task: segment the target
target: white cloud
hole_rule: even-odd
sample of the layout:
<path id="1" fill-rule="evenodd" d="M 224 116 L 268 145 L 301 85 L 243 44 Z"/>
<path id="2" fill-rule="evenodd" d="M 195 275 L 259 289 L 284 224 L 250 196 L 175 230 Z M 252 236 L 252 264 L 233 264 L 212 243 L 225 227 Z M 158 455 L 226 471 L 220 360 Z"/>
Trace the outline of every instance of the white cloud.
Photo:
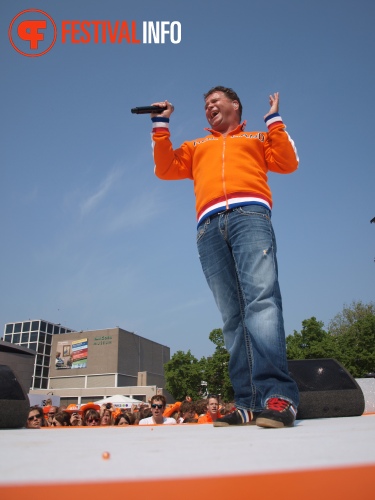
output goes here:
<path id="1" fill-rule="evenodd" d="M 81 205 L 81 215 L 87 215 L 104 199 L 111 189 L 122 175 L 122 171 L 117 166 L 111 170 L 107 176 L 102 182 L 96 192 L 87 198 Z"/>
<path id="2" fill-rule="evenodd" d="M 108 228 L 111 231 L 116 231 L 131 226 L 133 227 L 142 224 L 144 224 L 158 216 L 164 209 L 164 205 L 156 194 L 151 192 L 140 194 L 135 198 L 129 201 L 122 211 L 112 218 L 111 222 L 109 223 Z"/>

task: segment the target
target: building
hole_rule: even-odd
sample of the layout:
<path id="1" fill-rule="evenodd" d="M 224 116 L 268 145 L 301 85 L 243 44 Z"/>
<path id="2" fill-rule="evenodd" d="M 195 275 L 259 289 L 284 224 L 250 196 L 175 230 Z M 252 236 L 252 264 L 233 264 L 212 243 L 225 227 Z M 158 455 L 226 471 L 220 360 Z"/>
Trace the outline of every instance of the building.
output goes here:
<path id="1" fill-rule="evenodd" d="M 4 328 L 4 335 L 3 340 L 22 347 L 32 349 L 36 354 L 30 389 L 48 389 L 49 368 L 51 359 L 51 353 L 52 339 L 53 335 L 58 335 L 72 332 L 72 330 L 57 324 L 52 323 L 44 320 L 30 320 L 21 322 L 7 323 Z"/>
<path id="2" fill-rule="evenodd" d="M 81 403 L 98 400 L 104 397 L 121 394 L 145 401 L 155 394 L 165 392 L 164 364 L 170 360 L 170 349 L 167 347 L 117 327 L 101 330 L 75 332 L 53 337 L 50 372 L 48 391 L 59 396 L 64 404 Z"/>
<path id="3" fill-rule="evenodd" d="M 164 394 L 169 402 L 173 400 L 165 390 L 164 364 L 170 360 L 170 348 L 139 336 L 118 327 L 108 329 L 77 332 L 42 320 L 24 322 L 5 324 L 4 340 L 32 349 L 36 352 L 35 367 L 30 394 L 60 396 L 60 404 L 82 404 L 109 396 L 120 394 L 146 401 L 156 394 Z"/>

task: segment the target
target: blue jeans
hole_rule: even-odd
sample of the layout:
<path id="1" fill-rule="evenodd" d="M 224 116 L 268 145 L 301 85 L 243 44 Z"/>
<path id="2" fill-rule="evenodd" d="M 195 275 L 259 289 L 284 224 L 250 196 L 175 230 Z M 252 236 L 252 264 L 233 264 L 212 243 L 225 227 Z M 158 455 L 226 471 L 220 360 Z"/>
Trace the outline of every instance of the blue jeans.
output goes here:
<path id="1" fill-rule="evenodd" d="M 276 243 L 271 221 L 271 211 L 263 206 L 255 204 L 236 208 L 208 218 L 199 225 L 197 235 L 197 245 L 202 268 L 223 319 L 223 332 L 225 345 L 230 354 L 229 373 L 235 396 L 235 404 L 239 408 L 255 411 L 263 410 L 268 399 L 278 397 L 287 400 L 297 407 L 299 402 L 299 395 L 296 382 L 289 376 L 286 354 L 286 345 L 276 255 Z"/>

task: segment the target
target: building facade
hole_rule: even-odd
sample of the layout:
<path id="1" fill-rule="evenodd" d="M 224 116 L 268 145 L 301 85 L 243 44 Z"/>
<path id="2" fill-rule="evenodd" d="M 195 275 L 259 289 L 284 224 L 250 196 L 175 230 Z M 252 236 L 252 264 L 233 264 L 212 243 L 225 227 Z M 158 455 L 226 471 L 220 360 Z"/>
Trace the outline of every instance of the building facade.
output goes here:
<path id="1" fill-rule="evenodd" d="M 26 348 L 30 349 L 36 353 L 34 368 L 31 381 L 30 389 L 48 389 L 48 384 L 49 370 L 51 359 L 51 349 L 53 336 L 72 332 L 73 330 L 60 325 L 38 319 L 40 320 L 30 320 L 19 322 L 7 323 L 4 328 L 3 340 L 20 346 Z"/>
<path id="2" fill-rule="evenodd" d="M 44 396 L 52 395 L 59 396 L 61 404 L 82 404 L 109 396 L 120 394 L 146 401 L 156 394 L 164 394 L 169 402 L 173 398 L 165 391 L 164 364 L 170 360 L 170 348 L 127 331 L 118 327 L 100 330 L 77 331 L 43 320 L 30 320 L 21 322 L 7 323 L 4 329 L 4 341 L 19 345 L 35 352 L 35 361 L 29 393 Z"/>
<path id="3" fill-rule="evenodd" d="M 108 329 L 68 333 L 63 336 L 53 337 L 48 391 L 59 396 L 64 404 L 76 403 L 80 404 L 101 399 L 108 396 L 120 394 L 146 401 L 156 393 L 165 393 L 164 364 L 170 360 L 170 348 L 117 327 Z"/>

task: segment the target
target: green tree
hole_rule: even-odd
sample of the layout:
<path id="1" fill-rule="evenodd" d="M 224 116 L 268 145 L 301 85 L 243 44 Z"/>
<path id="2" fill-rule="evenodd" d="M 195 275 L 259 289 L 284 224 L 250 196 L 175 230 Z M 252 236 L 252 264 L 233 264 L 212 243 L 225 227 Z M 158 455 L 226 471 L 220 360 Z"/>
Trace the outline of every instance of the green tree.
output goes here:
<path id="1" fill-rule="evenodd" d="M 372 302 L 365 304 L 360 301 L 353 301 L 350 306 L 344 305 L 343 310 L 334 317 L 329 324 L 329 330 L 331 335 L 336 338 L 338 349 L 337 358 L 354 377 L 362 377 L 371 372 L 375 372 L 375 303 Z"/>
<path id="2" fill-rule="evenodd" d="M 301 332 L 294 331 L 294 334 L 286 337 L 286 341 L 287 355 L 288 359 L 307 359 L 330 358 L 337 356 L 337 344 L 335 338 L 323 329 L 324 323 L 318 320 L 314 317 L 311 318 L 303 321 Z"/>
<path id="3" fill-rule="evenodd" d="M 227 352 L 225 346 L 224 338 L 223 334 L 222 329 L 215 329 L 210 332 L 209 336 L 209 340 L 216 346 L 215 350 L 222 350 L 226 352 Z"/>
<path id="4" fill-rule="evenodd" d="M 348 329 L 358 321 L 363 318 L 369 314 L 375 316 L 375 303 L 371 302 L 367 304 L 363 304 L 362 301 L 353 301 L 350 306 L 344 305 L 342 312 L 338 313 L 330 322 L 328 326 L 329 332 L 333 335 L 340 335 L 346 333 Z"/>
<path id="5" fill-rule="evenodd" d="M 229 354 L 225 347 L 223 333 L 221 329 L 214 329 L 209 335 L 210 342 L 213 342 L 216 347 L 213 355 L 204 361 L 204 379 L 207 383 L 208 392 L 212 394 L 216 394 L 221 396 L 221 400 L 226 402 L 233 401 L 234 394 L 232 386 L 230 381 L 228 368 L 229 362 Z"/>
<path id="6" fill-rule="evenodd" d="M 164 366 L 167 391 L 178 401 L 183 401 L 187 395 L 191 396 L 193 400 L 200 397 L 201 382 L 203 379 L 203 363 L 193 356 L 189 350 L 186 354 L 182 351 L 177 351 Z"/>
<path id="7" fill-rule="evenodd" d="M 359 301 L 353 303 L 349 306 L 344 306 L 343 311 L 337 314 L 329 324 L 328 332 L 323 329 L 323 323 L 318 321 L 313 317 L 302 322 L 302 328 L 301 332 L 294 331 L 294 335 L 286 337 L 287 353 L 288 359 L 336 358 L 354 377 L 362 377 L 375 371 L 375 303 L 364 304 Z"/>

